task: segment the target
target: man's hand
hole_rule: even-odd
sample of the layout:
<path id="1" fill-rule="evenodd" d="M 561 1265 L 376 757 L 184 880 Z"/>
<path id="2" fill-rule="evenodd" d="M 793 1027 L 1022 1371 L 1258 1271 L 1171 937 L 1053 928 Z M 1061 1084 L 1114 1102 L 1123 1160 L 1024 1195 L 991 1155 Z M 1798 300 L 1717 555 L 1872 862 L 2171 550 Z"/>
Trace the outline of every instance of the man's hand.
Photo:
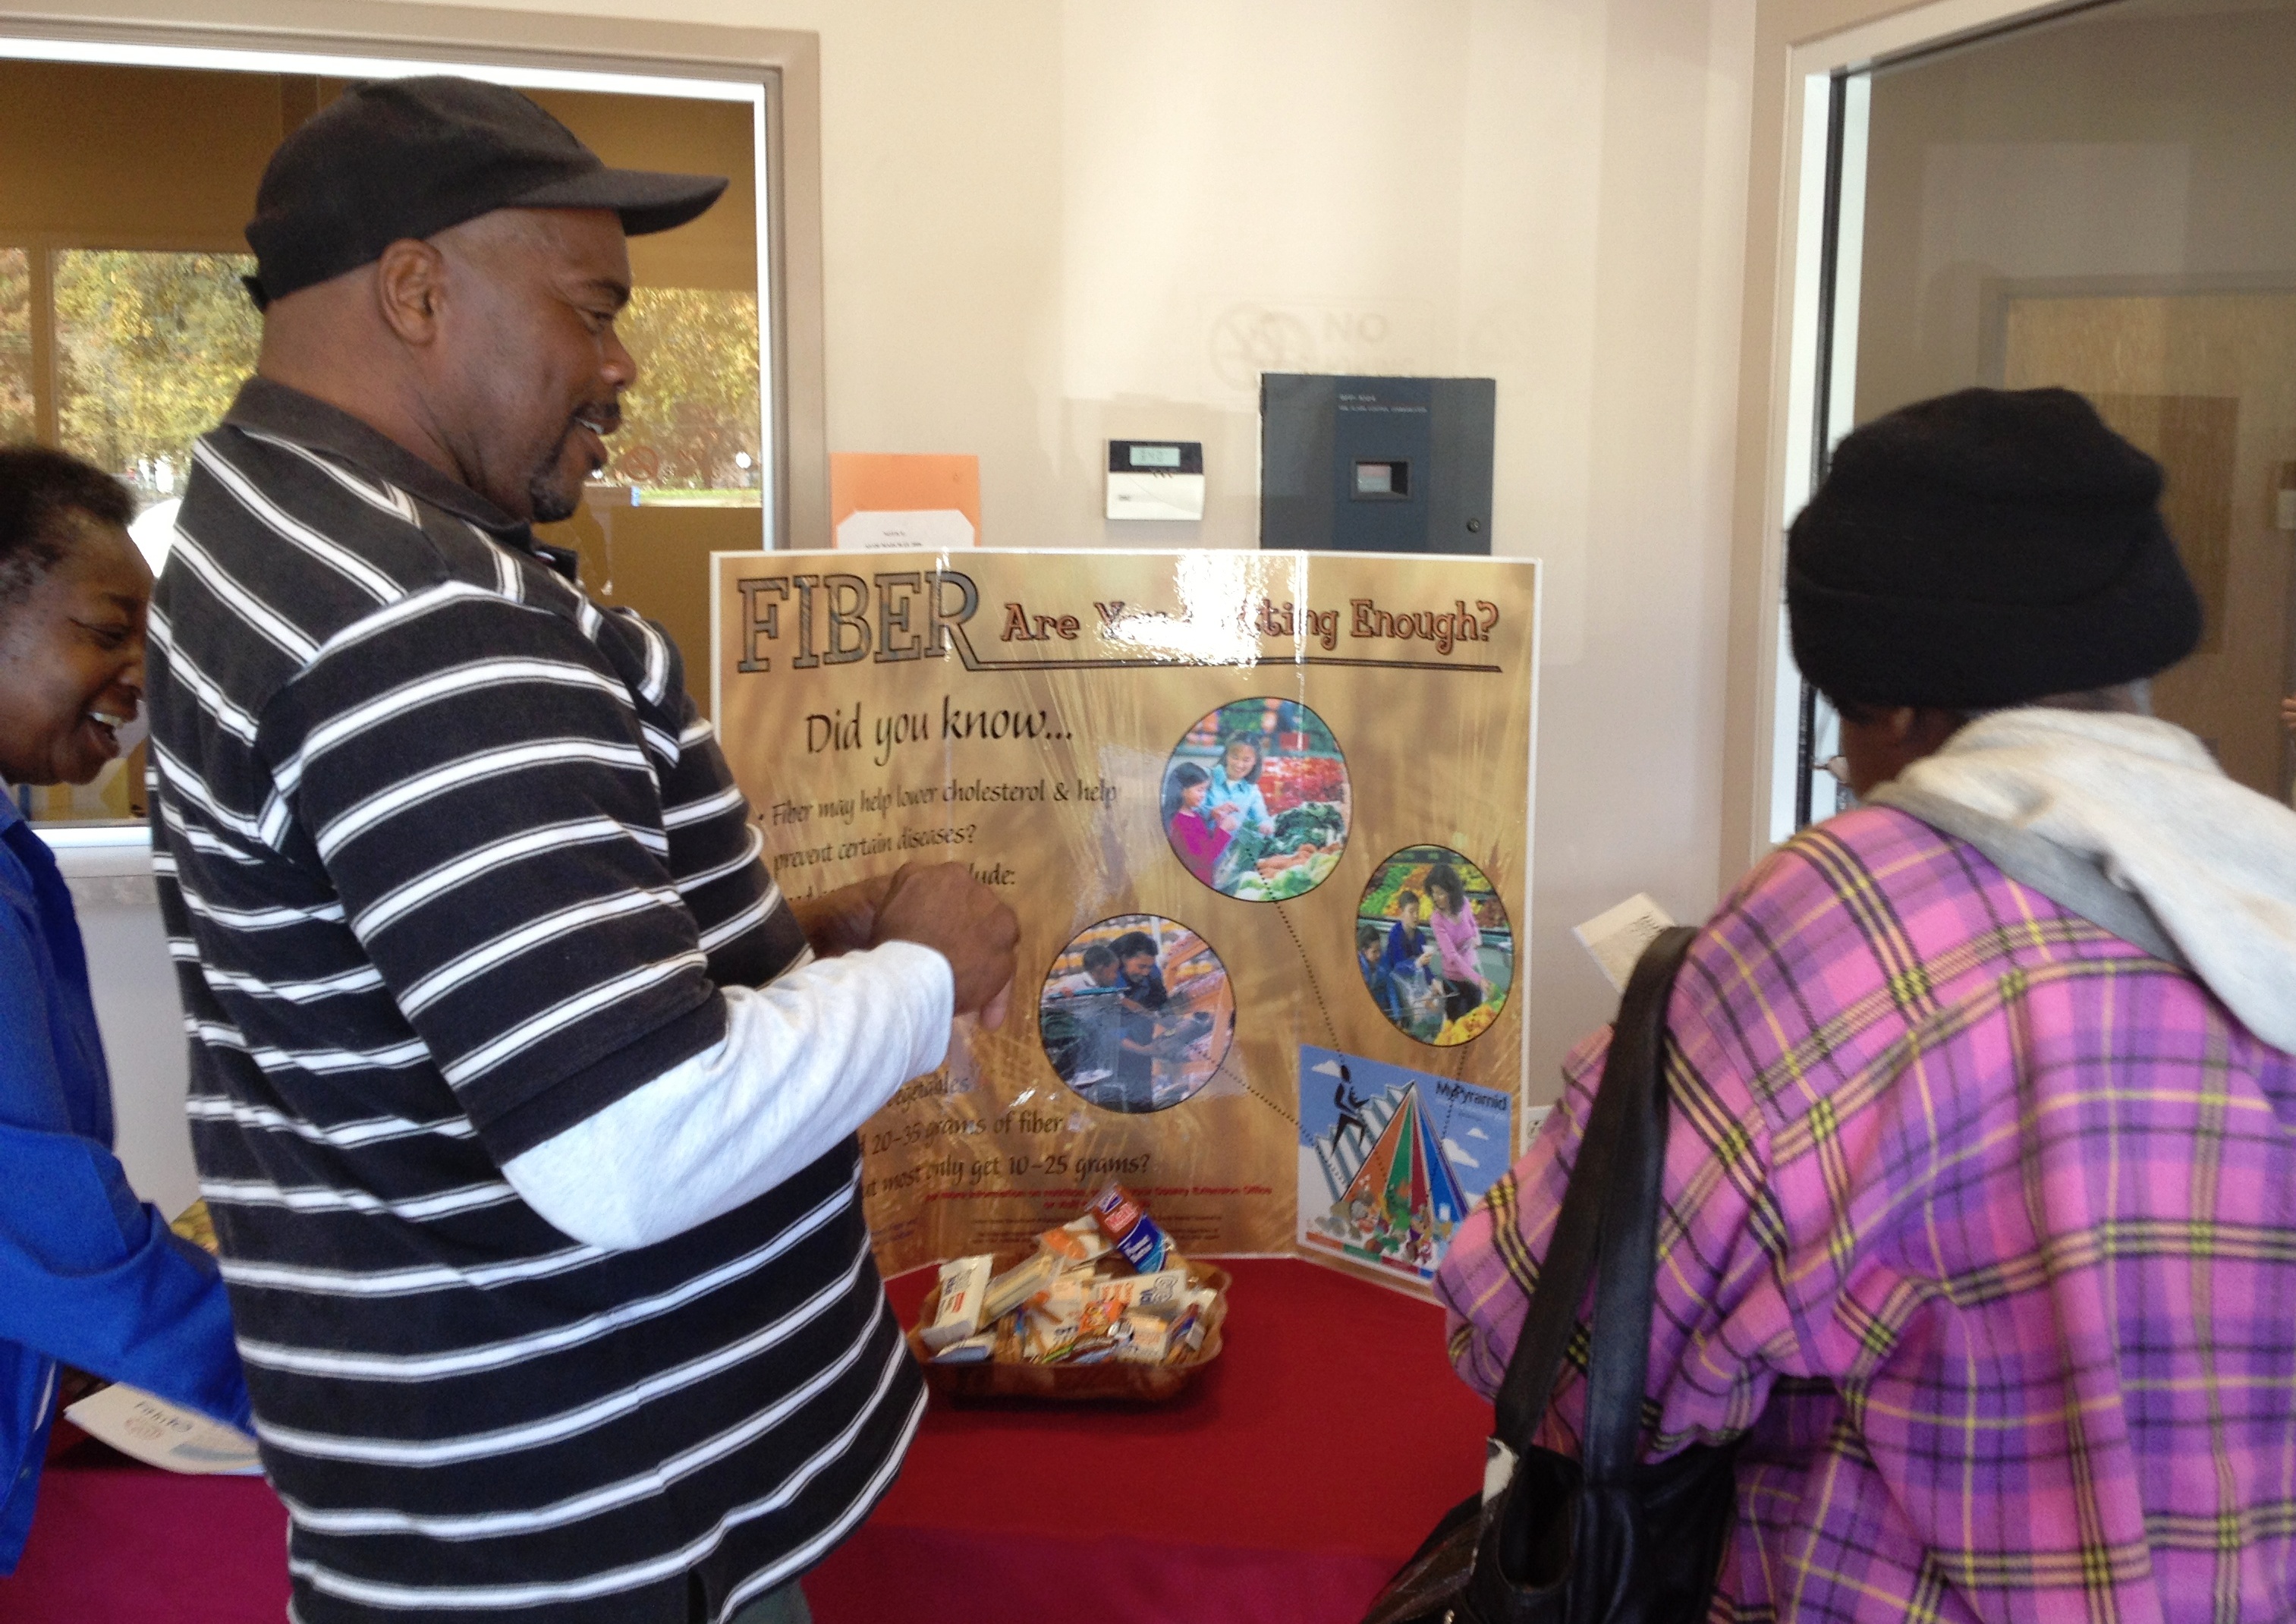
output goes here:
<path id="1" fill-rule="evenodd" d="M 913 941 L 939 952 L 951 966 L 955 983 L 955 1013 L 980 1013 L 985 1027 L 1000 1023 L 1008 989 L 1015 973 L 1018 921 L 1012 909 L 972 877 L 964 864 L 905 865 L 887 882 L 884 895 L 875 906 L 868 946 L 892 939 Z"/>
<path id="2" fill-rule="evenodd" d="M 810 898 L 785 898 L 817 956 L 831 957 L 871 947 L 876 915 L 894 880 L 888 875 L 865 880 Z"/>

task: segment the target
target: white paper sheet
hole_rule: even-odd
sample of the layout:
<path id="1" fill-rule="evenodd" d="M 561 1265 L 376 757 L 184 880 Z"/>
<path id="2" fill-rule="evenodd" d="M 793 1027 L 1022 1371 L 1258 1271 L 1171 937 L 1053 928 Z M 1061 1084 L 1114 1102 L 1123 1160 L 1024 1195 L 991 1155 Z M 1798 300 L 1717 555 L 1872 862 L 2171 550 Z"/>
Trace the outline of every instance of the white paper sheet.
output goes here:
<path id="1" fill-rule="evenodd" d="M 840 550 L 865 551 L 942 550 L 975 547 L 978 540 L 971 522 L 963 513 L 954 509 L 931 509 L 905 512 L 857 510 L 840 523 L 835 533 L 835 547 Z"/>
<path id="2" fill-rule="evenodd" d="M 1622 991 L 1640 956 L 1655 936 L 1676 923 L 1646 892 L 1638 894 L 1575 927 L 1572 934 L 1591 955 L 1615 988 Z"/>
<path id="3" fill-rule="evenodd" d="M 113 1383 L 67 1407 L 64 1416 L 97 1440 L 147 1464 L 182 1473 L 251 1475 L 260 1473 L 256 1440 L 241 1431 L 123 1383 Z"/>

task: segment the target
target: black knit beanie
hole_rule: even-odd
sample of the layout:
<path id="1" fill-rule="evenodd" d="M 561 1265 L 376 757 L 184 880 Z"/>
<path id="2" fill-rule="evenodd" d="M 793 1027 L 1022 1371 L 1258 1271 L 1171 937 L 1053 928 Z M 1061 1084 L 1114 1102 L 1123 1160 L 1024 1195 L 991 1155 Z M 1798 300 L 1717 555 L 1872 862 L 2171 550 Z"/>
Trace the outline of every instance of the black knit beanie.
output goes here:
<path id="1" fill-rule="evenodd" d="M 1965 709 L 1993 708 L 2146 677 L 2183 659 L 2199 642 L 2201 606 L 2158 510 L 2163 472 L 2149 456 L 2112 431 L 2083 397 L 2061 389 L 2008 391 L 1972 389 L 1906 406 L 1854 431 L 1836 447 L 1828 477 L 1789 530 L 1787 589 L 1792 652 L 1803 675 L 1832 701 Z"/>

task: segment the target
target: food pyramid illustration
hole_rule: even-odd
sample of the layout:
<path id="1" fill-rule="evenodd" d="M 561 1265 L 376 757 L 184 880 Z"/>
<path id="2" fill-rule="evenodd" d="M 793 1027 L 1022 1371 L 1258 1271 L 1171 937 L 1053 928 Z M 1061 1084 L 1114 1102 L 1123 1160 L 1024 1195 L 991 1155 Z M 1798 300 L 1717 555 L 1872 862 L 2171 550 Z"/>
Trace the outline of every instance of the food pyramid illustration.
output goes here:
<path id="1" fill-rule="evenodd" d="M 1468 1205 L 1417 1085 L 1388 1089 L 1364 1105 L 1362 1128 L 1344 1120 L 1314 1140 L 1314 1150 L 1334 1198 L 1328 1217 L 1308 1227 L 1308 1242 L 1416 1275 L 1430 1270 Z"/>

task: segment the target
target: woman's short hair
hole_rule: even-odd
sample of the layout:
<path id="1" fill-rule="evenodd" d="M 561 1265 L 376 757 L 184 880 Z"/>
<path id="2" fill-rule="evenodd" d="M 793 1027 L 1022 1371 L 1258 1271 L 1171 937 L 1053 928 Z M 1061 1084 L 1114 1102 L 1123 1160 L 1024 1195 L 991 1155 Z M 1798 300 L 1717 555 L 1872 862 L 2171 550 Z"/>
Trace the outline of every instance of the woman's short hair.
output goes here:
<path id="1" fill-rule="evenodd" d="M 39 446 L 0 447 L 0 611 L 15 606 L 62 559 L 73 538 L 60 520 L 75 512 L 123 529 L 135 516 L 134 502 L 125 485 L 94 467 L 66 454 Z"/>
<path id="2" fill-rule="evenodd" d="M 1449 863 L 1438 863 L 1430 869 L 1425 883 L 1430 891 L 1442 893 L 1446 900 L 1455 908 L 1465 901 L 1464 887 L 1456 870 Z"/>

